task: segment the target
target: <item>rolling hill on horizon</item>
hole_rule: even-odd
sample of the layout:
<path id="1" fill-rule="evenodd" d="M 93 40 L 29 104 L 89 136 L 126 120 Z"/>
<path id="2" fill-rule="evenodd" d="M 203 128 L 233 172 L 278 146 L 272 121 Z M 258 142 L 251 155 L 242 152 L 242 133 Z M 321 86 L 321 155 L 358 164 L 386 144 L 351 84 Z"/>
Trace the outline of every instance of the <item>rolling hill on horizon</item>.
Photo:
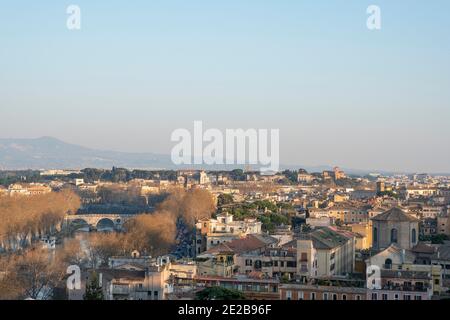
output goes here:
<path id="1" fill-rule="evenodd" d="M 35 170 L 56 169 L 81 169 L 90 167 L 101 168 L 121 167 L 138 168 L 165 168 L 170 162 L 170 156 L 147 153 L 132 153 L 102 150 L 98 150 L 64 142 L 58 139 L 51 137 L 43 137 L 34 139 L 0 139 L 0 170 L 12 170 L 31 169 Z"/>
<path id="2" fill-rule="evenodd" d="M 85 147 L 65 142 L 53 137 L 48 137 L 44 136 L 39 138 L 20 139 L 12 138 L 0 138 L 0 170 L 22 170 L 75 169 L 94 168 L 109 169 L 113 167 L 121 167 L 131 169 L 145 169 L 149 170 L 166 169 L 184 169 L 231 170 L 237 168 L 245 168 L 241 165 L 215 165 L 211 166 L 195 165 L 185 165 L 177 166 L 172 163 L 170 155 L 151 153 L 140 153 L 100 150 Z M 303 168 L 310 172 L 319 172 L 332 169 L 331 165 L 310 166 L 292 165 L 282 165 L 280 169 L 296 169 Z M 346 173 L 357 175 L 364 175 L 374 171 L 383 174 L 393 174 L 394 172 L 374 170 L 370 170 L 346 168 L 342 168 Z"/>

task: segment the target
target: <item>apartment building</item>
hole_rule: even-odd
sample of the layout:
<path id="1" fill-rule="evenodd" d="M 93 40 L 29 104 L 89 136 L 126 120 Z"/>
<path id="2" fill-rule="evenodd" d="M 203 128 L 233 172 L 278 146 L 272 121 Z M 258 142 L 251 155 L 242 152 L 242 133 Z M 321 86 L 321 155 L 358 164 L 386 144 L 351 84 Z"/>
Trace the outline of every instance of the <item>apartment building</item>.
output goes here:
<path id="1" fill-rule="evenodd" d="M 357 206 L 353 204 L 347 203 L 338 203 L 328 209 L 328 216 L 335 219 L 340 221 L 346 224 L 360 223 L 367 222 L 369 219 L 368 213 L 369 207 L 365 206 Z"/>
<path id="2" fill-rule="evenodd" d="M 450 235 L 450 214 L 446 213 L 445 214 L 441 214 L 441 215 L 437 217 L 437 233 L 440 234 Z"/>
<path id="3" fill-rule="evenodd" d="M 435 219 L 446 212 L 446 208 L 442 206 L 422 206 L 420 210 L 419 209 L 419 214 L 421 217 L 421 218 L 425 219 L 429 218 L 430 219 Z"/>
<path id="4" fill-rule="evenodd" d="M 236 256 L 236 265 L 240 274 L 246 274 L 246 275 L 259 273 L 266 278 L 275 278 L 280 279 L 284 277 L 288 279 L 293 279 L 297 273 L 297 254 L 295 248 L 267 248 L 264 252 L 256 254 L 252 253 L 242 254 Z"/>
<path id="5" fill-rule="evenodd" d="M 339 285 L 340 286 L 320 285 L 311 284 L 291 283 L 286 284 L 279 284 L 280 300 L 339 300 L 343 301 L 356 300 L 366 300 L 367 292 L 366 288 L 362 287 L 345 286 Z"/>
<path id="6" fill-rule="evenodd" d="M 367 277 L 367 300 L 430 300 L 433 295 L 439 295 L 442 290 L 442 267 L 439 265 L 430 265 L 416 264 L 416 255 L 413 251 L 401 248 L 393 243 L 391 246 L 371 257 L 366 261 L 366 265 L 373 269 L 373 276 Z"/>
<path id="7" fill-rule="evenodd" d="M 441 266 L 442 270 L 442 279 L 443 283 L 442 284 L 443 290 L 450 290 L 450 244 L 447 243 L 436 248 L 436 250 L 430 258 L 430 262 L 432 265 L 436 265 Z"/>
<path id="8" fill-rule="evenodd" d="M 325 227 L 316 229 L 309 233 L 300 236 L 300 240 L 302 240 L 310 243 L 312 245 L 306 245 L 302 242 L 300 242 L 305 251 L 299 251 L 300 255 L 306 254 L 306 257 L 315 257 L 315 276 L 319 277 L 339 275 L 344 275 L 354 272 L 355 264 L 355 247 L 356 241 L 353 233 L 340 230 L 335 227 Z"/>
<path id="9" fill-rule="evenodd" d="M 11 196 L 21 195 L 26 196 L 41 195 L 46 194 L 52 192 L 51 188 L 43 184 L 33 184 L 35 183 L 27 185 L 13 184 L 8 187 L 8 189 L 7 193 Z"/>
<path id="10" fill-rule="evenodd" d="M 280 283 L 278 280 L 244 276 L 236 276 L 231 278 L 204 276 L 197 276 L 195 279 L 196 288 L 202 288 L 215 286 L 219 286 L 224 288 L 237 290 L 243 293 L 247 300 L 279 300 L 280 295 L 279 292 L 279 287 Z"/>
<path id="11" fill-rule="evenodd" d="M 229 242 L 236 239 L 242 238 L 250 234 L 260 234 L 261 232 L 262 223 L 254 219 L 246 219 L 242 221 L 234 221 L 233 217 L 234 216 L 228 213 L 217 215 L 217 219 L 208 219 L 200 220 L 196 225 L 196 254 L 199 254 L 212 248 L 222 243 Z"/>
<path id="12" fill-rule="evenodd" d="M 354 224 L 351 225 L 351 230 L 356 236 L 356 250 L 366 250 L 371 248 L 372 246 L 372 223 L 370 220 L 369 222 Z"/>
<path id="13" fill-rule="evenodd" d="M 325 227 L 316 229 L 306 234 L 302 234 L 292 241 L 287 243 L 280 247 L 274 248 L 268 248 L 262 252 L 255 252 L 237 255 L 235 260 L 238 267 L 239 273 L 246 274 L 257 272 L 268 278 L 289 279 L 307 279 L 315 277 L 324 277 L 336 275 L 345 275 L 354 271 L 355 257 L 355 235 L 349 232 L 342 231 L 331 227 Z"/>
<path id="14" fill-rule="evenodd" d="M 300 183 L 311 183 L 309 182 L 313 181 L 314 177 L 310 174 L 303 170 L 300 170 L 297 175 L 297 181 Z"/>
<path id="15" fill-rule="evenodd" d="M 267 248 L 275 247 L 278 243 L 278 239 L 272 237 L 267 235 L 252 234 L 241 239 L 237 239 L 224 243 L 218 245 L 198 255 L 196 259 L 198 267 L 198 274 L 204 276 L 218 276 L 227 277 L 231 276 L 235 273 L 246 273 L 244 268 L 245 262 L 243 262 L 241 257 L 246 256 L 258 257 L 262 255 Z M 257 271 L 262 271 L 258 269 Z"/>
<path id="16" fill-rule="evenodd" d="M 433 187 L 419 186 L 421 187 L 412 186 L 408 186 L 404 191 L 406 198 L 425 197 L 430 197 L 438 194 L 438 189 Z"/>

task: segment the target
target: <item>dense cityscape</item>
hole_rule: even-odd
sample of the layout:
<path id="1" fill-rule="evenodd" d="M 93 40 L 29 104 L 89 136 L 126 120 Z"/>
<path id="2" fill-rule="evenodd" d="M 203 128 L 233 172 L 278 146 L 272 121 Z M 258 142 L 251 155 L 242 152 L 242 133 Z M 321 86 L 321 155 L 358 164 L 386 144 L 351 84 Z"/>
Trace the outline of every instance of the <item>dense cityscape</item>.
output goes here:
<path id="1" fill-rule="evenodd" d="M 0 299 L 79 300 L 200 300 L 220 299 L 279 300 L 437 300 L 450 298 L 450 177 L 424 174 L 386 175 L 375 173 L 362 176 L 350 175 L 336 167 L 328 171 L 287 170 L 271 175 L 264 175 L 250 170 L 214 171 L 190 170 L 166 171 L 130 170 L 119 168 L 105 169 L 21 171 L 0 171 Z M 78 284 L 68 285 L 74 266 L 80 272 Z"/>
<path id="2" fill-rule="evenodd" d="M 396 0 L 313 0 L 240 0 L 64 1 L 0 1 L 0 315 L 21 318 L 113 318 L 242 319 L 334 318 L 389 317 L 395 319 L 445 317 L 450 299 L 450 67 L 450 1 Z"/>

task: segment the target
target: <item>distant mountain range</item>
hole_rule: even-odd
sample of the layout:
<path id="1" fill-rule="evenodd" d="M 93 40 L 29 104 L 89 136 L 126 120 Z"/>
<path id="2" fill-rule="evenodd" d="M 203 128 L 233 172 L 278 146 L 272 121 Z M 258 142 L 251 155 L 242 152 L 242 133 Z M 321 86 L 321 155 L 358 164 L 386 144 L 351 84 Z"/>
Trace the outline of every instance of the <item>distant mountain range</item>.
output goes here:
<path id="1" fill-rule="evenodd" d="M 99 150 L 84 147 L 67 143 L 52 137 L 42 137 L 35 139 L 0 139 L 0 170 L 20 170 L 31 169 L 35 170 L 62 169 L 104 168 L 121 167 L 132 169 L 180 169 L 190 168 L 194 169 L 227 170 L 245 167 L 236 165 L 223 165 L 207 166 L 197 165 L 175 166 L 171 160 L 170 155 L 165 155 L 149 153 L 135 153 Z M 332 166 L 315 166 L 281 165 L 281 169 L 296 169 L 303 168 L 310 172 L 319 172 L 332 169 Z M 374 171 L 364 170 L 357 170 L 349 168 L 342 168 L 346 173 L 357 175 L 364 175 Z M 375 171 L 384 174 L 392 174 L 392 172 L 382 171 Z"/>
<path id="2" fill-rule="evenodd" d="M 93 149 L 64 142 L 52 137 L 42 137 L 34 139 L 0 139 L 0 170 L 22 170 L 75 169 L 94 168 L 109 169 L 113 167 L 119 167 L 131 169 L 145 169 L 149 170 L 170 169 L 188 169 L 231 170 L 237 168 L 244 168 L 243 166 L 227 165 L 214 165 L 210 166 L 196 165 L 173 165 L 170 155 L 165 155 L 149 153 L 137 153 L 110 151 Z"/>
<path id="3" fill-rule="evenodd" d="M 79 169 L 91 167 L 100 168 L 122 167 L 133 168 L 164 168 L 171 163 L 169 156 L 146 153 L 130 153 L 110 151 L 97 150 L 67 143 L 51 137 L 43 137 L 35 139 L 0 139 L 0 170 L 11 170 L 32 169 L 36 170 L 45 169 Z"/>

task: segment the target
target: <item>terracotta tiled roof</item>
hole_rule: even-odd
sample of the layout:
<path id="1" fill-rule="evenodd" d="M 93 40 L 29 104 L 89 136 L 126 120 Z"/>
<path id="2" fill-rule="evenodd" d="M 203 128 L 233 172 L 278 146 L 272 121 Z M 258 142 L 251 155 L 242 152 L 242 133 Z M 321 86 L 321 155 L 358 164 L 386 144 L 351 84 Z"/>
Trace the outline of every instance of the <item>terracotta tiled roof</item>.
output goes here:
<path id="1" fill-rule="evenodd" d="M 254 235 L 252 234 L 242 239 L 236 239 L 229 242 L 223 243 L 216 246 L 205 252 L 207 254 L 211 254 L 223 252 L 233 252 L 237 254 L 256 250 L 264 248 L 275 241 L 271 242 L 269 238 L 261 235 Z"/>
<path id="2" fill-rule="evenodd" d="M 301 234 L 295 239 L 283 245 L 283 248 L 297 248 L 297 240 L 311 240 L 315 249 L 330 249 L 335 248 L 341 246 L 345 244 L 351 239 L 358 236 L 355 233 L 347 231 L 340 230 L 334 227 L 324 227 L 320 228 L 317 228 L 310 232 L 309 233 Z"/>
<path id="3" fill-rule="evenodd" d="M 346 243 L 349 239 L 353 238 L 351 236 L 344 234 L 333 229 L 328 227 L 324 227 L 326 228 L 321 228 L 317 229 L 310 233 L 311 239 L 313 242 L 314 248 L 319 249 L 330 249 L 335 248 L 341 246 Z"/>
<path id="4" fill-rule="evenodd" d="M 412 251 L 416 253 L 433 253 L 435 252 L 435 248 L 431 246 L 427 245 L 423 243 L 420 243 L 418 244 L 412 248 Z"/>

